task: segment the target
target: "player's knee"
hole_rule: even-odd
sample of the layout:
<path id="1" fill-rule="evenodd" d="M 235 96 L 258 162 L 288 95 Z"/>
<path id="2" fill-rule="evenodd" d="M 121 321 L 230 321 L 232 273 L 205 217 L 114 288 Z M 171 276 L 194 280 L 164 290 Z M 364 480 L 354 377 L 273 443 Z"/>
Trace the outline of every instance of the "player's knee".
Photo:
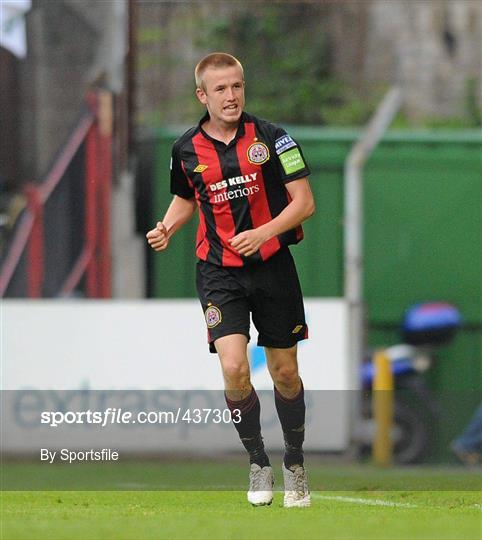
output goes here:
<path id="1" fill-rule="evenodd" d="M 296 366 L 286 365 L 281 365 L 272 370 L 272 374 L 275 384 L 279 384 L 285 386 L 294 386 L 298 384 L 299 378 L 298 374 L 298 370 Z"/>
<path id="2" fill-rule="evenodd" d="M 227 359 L 223 359 L 223 373 L 225 380 L 229 382 L 232 385 L 242 385 L 249 381 L 249 367 L 246 361 L 242 361 L 236 358 Z"/>

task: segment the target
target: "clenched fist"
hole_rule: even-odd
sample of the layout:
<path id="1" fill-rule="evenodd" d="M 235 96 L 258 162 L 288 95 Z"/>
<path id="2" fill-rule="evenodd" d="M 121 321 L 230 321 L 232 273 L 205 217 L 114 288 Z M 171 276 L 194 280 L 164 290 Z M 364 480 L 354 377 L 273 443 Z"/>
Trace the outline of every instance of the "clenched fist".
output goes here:
<path id="1" fill-rule="evenodd" d="M 244 231 L 228 240 L 232 247 L 242 255 L 247 256 L 253 255 L 261 246 L 268 239 L 265 233 L 260 228 Z"/>
<path id="2" fill-rule="evenodd" d="M 160 251 L 164 250 L 168 247 L 169 239 L 168 232 L 165 226 L 162 222 L 157 222 L 156 228 L 149 231 L 146 235 L 147 240 L 150 246 L 156 251 Z"/>

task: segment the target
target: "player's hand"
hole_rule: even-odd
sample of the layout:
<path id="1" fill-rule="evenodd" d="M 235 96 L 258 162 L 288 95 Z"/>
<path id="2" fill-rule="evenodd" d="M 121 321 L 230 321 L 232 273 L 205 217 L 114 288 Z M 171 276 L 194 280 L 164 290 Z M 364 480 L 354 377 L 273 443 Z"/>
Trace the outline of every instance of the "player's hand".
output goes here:
<path id="1" fill-rule="evenodd" d="M 257 252 L 263 243 L 268 239 L 263 231 L 256 229 L 244 231 L 229 240 L 231 246 L 242 255 L 249 256 Z"/>
<path id="2" fill-rule="evenodd" d="M 168 247 L 169 239 L 168 232 L 165 226 L 162 222 L 157 222 L 156 228 L 149 231 L 146 235 L 147 240 L 150 246 L 156 251 L 160 251 L 164 250 Z"/>

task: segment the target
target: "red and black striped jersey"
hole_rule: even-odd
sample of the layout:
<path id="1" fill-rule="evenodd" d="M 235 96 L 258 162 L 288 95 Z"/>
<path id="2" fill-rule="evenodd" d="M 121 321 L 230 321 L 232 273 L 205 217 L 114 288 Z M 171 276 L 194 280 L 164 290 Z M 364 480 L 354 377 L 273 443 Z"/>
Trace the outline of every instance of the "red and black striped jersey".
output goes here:
<path id="1" fill-rule="evenodd" d="M 229 240 L 241 232 L 259 227 L 275 218 L 290 203 L 290 196 L 284 184 L 307 176 L 310 172 L 299 145 L 280 127 L 244 112 L 243 111 L 235 138 L 228 145 L 209 136 L 200 126 L 210 117 L 206 114 L 196 127 L 191 128 L 174 143 L 172 151 L 171 174 L 171 193 L 187 199 L 195 197 L 200 210 L 196 244 L 196 254 L 198 258 L 220 266 L 239 267 L 253 261 L 266 261 L 283 246 L 297 243 L 304 237 L 301 226 L 274 237 L 262 245 L 259 251 L 249 257 L 242 256 L 229 244 Z"/>

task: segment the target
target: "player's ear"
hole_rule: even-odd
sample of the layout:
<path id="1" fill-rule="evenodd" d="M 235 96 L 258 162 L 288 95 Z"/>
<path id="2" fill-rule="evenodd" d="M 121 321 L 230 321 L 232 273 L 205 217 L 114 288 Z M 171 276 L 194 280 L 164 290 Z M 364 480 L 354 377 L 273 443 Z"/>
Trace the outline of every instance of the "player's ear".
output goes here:
<path id="1" fill-rule="evenodd" d="M 196 95 L 199 101 L 204 105 L 206 105 L 207 101 L 207 97 L 204 89 L 199 87 L 197 88 L 196 89 Z"/>

